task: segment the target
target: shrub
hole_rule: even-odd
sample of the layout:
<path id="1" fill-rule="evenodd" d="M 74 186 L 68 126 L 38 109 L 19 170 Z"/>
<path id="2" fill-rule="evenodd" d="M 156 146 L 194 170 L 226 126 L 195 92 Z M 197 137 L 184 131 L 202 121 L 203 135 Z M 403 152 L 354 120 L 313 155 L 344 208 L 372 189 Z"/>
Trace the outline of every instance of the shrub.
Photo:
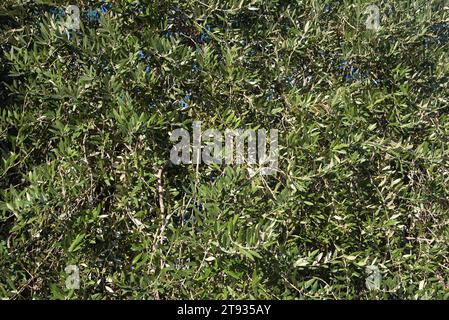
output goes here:
<path id="1" fill-rule="evenodd" d="M 67 18 L 64 5 L 44 4 L 31 1 L 6 1 L 1 4 L 0 120 L 0 298 L 156 299 L 203 298 L 209 299 L 426 298 L 448 298 L 449 279 L 447 251 L 449 199 L 448 36 L 448 5 L 443 1 L 386 2 L 305 0 L 151 1 L 77 2 L 81 16 L 81 30 L 71 32 L 58 25 Z M 168 134 L 177 127 L 189 129 L 196 119 L 209 128 L 275 128 L 280 130 L 279 172 L 274 176 L 249 175 L 247 166 L 192 165 L 166 166 L 172 144 Z M 380 8 L 380 30 L 366 29 L 364 9 L 374 3 Z M 365 267 L 376 264 L 382 276 L 379 290 L 367 290 Z M 65 288 L 67 265 L 79 266 L 81 284 L 78 290 Z"/>

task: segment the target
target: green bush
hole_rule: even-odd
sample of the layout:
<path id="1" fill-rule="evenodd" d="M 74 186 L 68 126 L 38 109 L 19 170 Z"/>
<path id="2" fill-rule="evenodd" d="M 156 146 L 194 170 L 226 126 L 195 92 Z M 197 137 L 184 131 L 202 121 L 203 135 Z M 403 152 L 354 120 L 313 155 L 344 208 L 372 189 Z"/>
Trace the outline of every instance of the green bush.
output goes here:
<path id="1" fill-rule="evenodd" d="M 76 32 L 59 27 L 67 2 L 17 1 L 0 3 L 1 52 L 0 59 L 0 297 L 12 299 L 181 299 L 323 299 L 433 299 L 449 297 L 448 243 L 449 239 L 449 55 L 449 6 L 445 0 L 396 1 L 254 0 L 174 0 L 90 2 L 76 1 L 81 13 L 81 29 Z M 277 128 L 280 133 L 279 172 L 274 176 L 249 175 L 247 165 L 166 165 L 172 145 L 168 134 L 177 127 L 190 130 L 194 120 L 202 120 L 204 128 Z M 367 30 L 365 9 L 372 3 L 380 8 L 380 30 Z M 368 291 L 365 282 L 368 265 L 378 266 L 382 277 L 380 288 Z M 80 289 L 66 289 L 67 265 L 80 267 Z"/>

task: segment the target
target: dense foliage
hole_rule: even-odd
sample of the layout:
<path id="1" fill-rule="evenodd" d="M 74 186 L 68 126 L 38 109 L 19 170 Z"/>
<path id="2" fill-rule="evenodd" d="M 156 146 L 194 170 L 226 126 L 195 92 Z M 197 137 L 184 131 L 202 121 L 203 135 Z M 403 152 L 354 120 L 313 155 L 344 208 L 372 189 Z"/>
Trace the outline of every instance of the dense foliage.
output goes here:
<path id="1" fill-rule="evenodd" d="M 160 299 L 183 298 L 247 299 L 378 298 L 436 299 L 449 297 L 449 89 L 449 4 L 444 0 L 396 1 L 257 0 L 87 1 L 58 2 L 9 0 L 0 3 L 0 179 L 0 298 Z M 179 127 L 190 130 L 194 120 L 203 121 L 203 128 L 278 128 L 280 133 L 279 172 L 274 176 L 249 175 L 247 166 L 166 165 L 172 145 L 168 133 Z M 75 32 L 59 27 L 68 4 L 79 5 L 82 29 Z M 370 264 L 378 267 L 382 276 L 380 288 L 369 291 L 365 285 L 366 269 Z M 380 8 L 380 30 L 367 30 L 365 8 L 372 3 Z M 80 290 L 66 288 L 66 265 L 80 266 Z"/>

